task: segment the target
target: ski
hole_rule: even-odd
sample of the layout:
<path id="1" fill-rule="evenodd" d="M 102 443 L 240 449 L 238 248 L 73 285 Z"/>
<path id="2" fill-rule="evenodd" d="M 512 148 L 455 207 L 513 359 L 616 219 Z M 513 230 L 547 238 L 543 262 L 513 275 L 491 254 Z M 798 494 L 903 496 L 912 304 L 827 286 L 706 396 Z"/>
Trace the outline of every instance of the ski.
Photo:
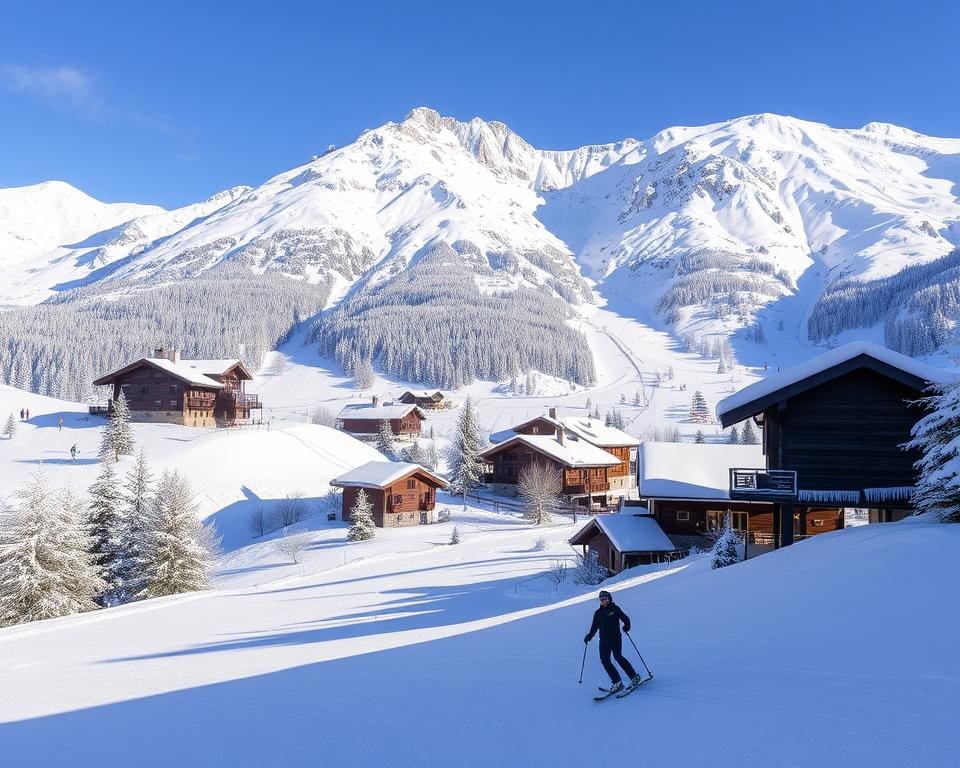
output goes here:
<path id="1" fill-rule="evenodd" d="M 608 691 L 605 694 L 593 697 L 593 700 L 598 702 L 603 701 L 612 697 L 618 692 Z M 606 690 L 601 687 L 600 689 L 601 691 Z"/>
<path id="2" fill-rule="evenodd" d="M 631 693 L 645 683 L 652 679 L 652 675 L 650 677 L 643 679 L 639 682 L 637 684 L 628 686 L 621 692 L 616 695 L 616 698 L 620 699 L 625 697 Z"/>

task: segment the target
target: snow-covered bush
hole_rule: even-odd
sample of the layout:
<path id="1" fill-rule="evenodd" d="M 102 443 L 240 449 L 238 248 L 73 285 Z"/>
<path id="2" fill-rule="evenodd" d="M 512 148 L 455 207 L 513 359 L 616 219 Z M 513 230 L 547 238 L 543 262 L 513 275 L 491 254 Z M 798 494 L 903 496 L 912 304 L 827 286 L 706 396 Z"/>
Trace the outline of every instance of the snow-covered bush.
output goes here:
<path id="1" fill-rule="evenodd" d="M 731 514 L 727 512 L 723 530 L 711 550 L 711 567 L 715 569 L 728 566 L 741 561 L 744 553 L 742 540 L 732 526 Z"/>
<path id="2" fill-rule="evenodd" d="M 590 550 L 585 555 L 581 553 L 577 553 L 576 558 L 576 563 L 573 578 L 574 583 L 584 585 L 596 585 L 601 583 L 609 577 L 609 570 L 600 563 L 596 552 Z"/>
<path id="3" fill-rule="evenodd" d="M 311 422 L 316 425 L 324 426 L 332 428 L 337 428 L 336 417 L 333 411 L 324 406 L 318 406 L 313 411 L 311 415 Z"/>
<path id="4" fill-rule="evenodd" d="M 438 517 L 438 522 L 446 522 L 450 521 L 451 517 L 451 511 L 447 508 L 443 508 L 438 511 L 437 519 Z"/>
<path id="5" fill-rule="evenodd" d="M 559 560 L 554 560 L 551 564 L 548 573 L 548 577 L 558 588 L 562 583 L 566 581 L 568 574 L 568 565 L 565 561 Z"/>
<path id="6" fill-rule="evenodd" d="M 273 541 L 273 549 L 283 556 L 290 559 L 292 563 L 297 564 L 301 562 L 302 555 L 311 538 L 310 532 L 298 532 L 285 535 Z"/>
<path id="7" fill-rule="evenodd" d="M 534 551 L 544 551 L 547 547 L 547 542 L 545 538 L 541 536 L 537 538 L 535 542 L 533 547 Z"/>
<path id="8" fill-rule="evenodd" d="M 273 512 L 274 522 L 273 529 L 290 526 L 307 518 L 310 513 L 310 506 L 300 490 L 289 494 L 277 504 Z"/>

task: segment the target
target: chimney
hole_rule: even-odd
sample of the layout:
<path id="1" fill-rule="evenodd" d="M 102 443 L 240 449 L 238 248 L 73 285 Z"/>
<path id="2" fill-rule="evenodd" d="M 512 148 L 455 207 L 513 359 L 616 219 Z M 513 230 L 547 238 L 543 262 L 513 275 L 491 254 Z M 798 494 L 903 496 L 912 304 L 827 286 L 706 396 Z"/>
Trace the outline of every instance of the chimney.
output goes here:
<path id="1" fill-rule="evenodd" d="M 179 363 L 181 358 L 181 354 L 179 350 L 175 349 L 168 352 L 168 358 L 172 363 L 177 364 Z"/>
<path id="2" fill-rule="evenodd" d="M 160 347 L 154 349 L 154 358 L 165 359 L 166 357 L 166 352 L 164 348 Z"/>
<path id="3" fill-rule="evenodd" d="M 557 417 L 557 412 L 555 407 L 549 407 L 548 412 L 549 418 L 554 419 L 558 418 Z"/>
<path id="4" fill-rule="evenodd" d="M 372 405 L 373 407 L 377 407 L 379 400 L 379 399 L 378 395 L 372 395 Z"/>
<path id="5" fill-rule="evenodd" d="M 565 437 L 564 430 L 562 426 L 558 426 L 556 433 L 557 439 L 560 445 L 565 445 Z"/>

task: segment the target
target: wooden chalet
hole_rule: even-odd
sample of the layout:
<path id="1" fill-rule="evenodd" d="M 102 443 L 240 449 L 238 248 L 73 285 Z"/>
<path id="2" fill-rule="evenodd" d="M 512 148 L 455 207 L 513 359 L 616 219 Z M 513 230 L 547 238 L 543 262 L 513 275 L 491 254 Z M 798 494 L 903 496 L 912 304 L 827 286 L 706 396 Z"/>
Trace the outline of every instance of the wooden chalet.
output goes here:
<path id="1" fill-rule="evenodd" d="M 618 573 L 633 566 L 668 561 L 682 554 L 682 548 L 675 545 L 651 516 L 620 513 L 593 516 L 568 542 L 574 546 L 582 546 L 584 555 L 590 552 L 596 553 L 599 563 L 613 573 Z"/>
<path id="2" fill-rule="evenodd" d="M 430 392 L 423 391 L 423 392 L 406 391 L 398 398 L 398 402 L 409 405 L 416 405 L 422 409 L 429 410 L 441 409 L 445 407 L 444 395 L 440 391 Z"/>
<path id="3" fill-rule="evenodd" d="M 112 412 L 114 402 L 123 391 L 133 422 L 165 422 L 197 427 L 228 426 L 251 420 L 254 412 L 262 408 L 257 395 L 245 393 L 245 382 L 252 379 L 252 375 L 239 359 L 184 360 L 176 350 L 155 349 L 153 357 L 143 358 L 95 380 L 93 385 L 113 387 L 106 412 Z"/>
<path id="4" fill-rule="evenodd" d="M 900 447 L 910 439 L 911 429 L 925 412 L 918 402 L 931 384 L 942 384 L 953 380 L 948 373 L 869 342 L 856 342 L 839 347 L 798 366 L 773 375 L 734 394 L 719 403 L 716 411 L 724 427 L 752 418 L 762 429 L 763 462 L 730 469 L 729 494 L 732 501 L 764 501 L 773 504 L 772 533 L 775 547 L 791 544 L 795 539 L 838 526 L 836 515 L 844 508 L 868 509 L 871 522 L 895 521 L 912 513 L 911 498 L 916 482 L 915 464 L 920 454 Z"/>
<path id="5" fill-rule="evenodd" d="M 391 431 L 395 436 L 406 437 L 416 437 L 420 435 L 422 422 L 427 418 L 425 412 L 416 405 L 387 403 L 381 405 L 375 396 L 370 403 L 346 405 L 337 415 L 338 428 L 346 432 L 357 435 L 373 435 L 379 432 L 384 421 L 389 423 Z"/>
<path id="6" fill-rule="evenodd" d="M 620 466 L 620 458 L 583 440 L 569 439 L 564 429 L 556 429 L 552 434 L 515 434 L 482 453 L 481 458 L 486 464 L 485 480 L 496 492 L 517 496 L 517 484 L 524 469 L 535 463 L 545 463 L 558 469 L 562 475 L 561 495 L 564 500 L 593 509 L 604 509 L 614 504 L 614 494 L 610 494 L 609 471 Z"/>
<path id="7" fill-rule="evenodd" d="M 351 512 L 358 493 L 363 488 L 372 504 L 374 524 L 378 527 L 395 527 L 436 523 L 436 491 L 447 487 L 447 481 L 419 465 L 411 463 L 372 461 L 333 480 L 330 484 L 343 489 L 342 516 L 343 521 L 351 521 Z"/>
<path id="8" fill-rule="evenodd" d="M 516 434 L 541 435 L 556 433 L 559 429 L 563 431 L 568 441 L 584 441 L 603 450 L 619 459 L 619 464 L 607 471 L 608 489 L 613 494 L 620 492 L 627 493 L 636 486 L 636 467 L 637 451 L 640 441 L 622 430 L 605 425 L 602 421 L 589 416 L 573 415 L 558 416 L 557 409 L 550 407 L 546 416 L 537 417 L 504 432 L 491 435 L 491 442 L 501 442 Z"/>
<path id="9" fill-rule="evenodd" d="M 648 513 L 679 548 L 711 546 L 712 536 L 722 531 L 728 511 L 733 526 L 748 542 L 748 556 L 771 548 L 773 543 L 773 504 L 767 500 L 733 501 L 730 496 L 729 481 L 731 468 L 760 465 L 764 459 L 760 445 L 745 445 L 647 442 L 640 445 L 638 465 L 638 489 L 640 514 Z M 842 526 L 842 520 L 833 519 L 816 532 L 824 532 Z M 639 509 L 629 501 L 623 512 Z"/>

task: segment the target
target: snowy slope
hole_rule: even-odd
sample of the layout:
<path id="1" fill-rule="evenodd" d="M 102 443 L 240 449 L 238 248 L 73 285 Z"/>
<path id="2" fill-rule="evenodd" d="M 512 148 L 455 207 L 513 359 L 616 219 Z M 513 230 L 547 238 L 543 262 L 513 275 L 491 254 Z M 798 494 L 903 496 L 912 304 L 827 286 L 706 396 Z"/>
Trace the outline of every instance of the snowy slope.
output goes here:
<path id="1" fill-rule="evenodd" d="M 0 292 L 0 305 L 34 304 L 47 298 L 53 293 L 102 279 L 111 272 L 105 267 L 136 252 L 147 244 L 179 230 L 230 201 L 246 188 L 239 188 L 219 193 L 206 201 L 170 211 L 157 206 L 121 203 L 103 204 L 64 182 L 52 181 L 26 187 L 0 189 L 0 265 L 6 278 Z"/>
<path id="2" fill-rule="evenodd" d="M 960 575 L 960 527 L 911 522 L 846 529 L 716 572 L 703 559 L 682 562 L 670 569 L 638 568 L 608 587 L 633 621 L 632 634 L 656 677 L 626 700 L 595 704 L 590 698 L 605 677 L 596 658 L 596 641 L 588 648 L 583 686 L 578 685 L 584 634 L 595 606 L 595 589 L 579 587 L 551 594 L 543 581 L 523 581 L 560 555 L 559 542 L 573 527 L 548 528 L 545 552 L 531 546 L 543 532 L 505 518 L 473 513 L 461 546 L 442 546 L 447 525 L 418 529 L 422 546 L 388 558 L 371 556 L 378 540 L 354 545 L 329 541 L 311 552 L 315 573 L 251 586 L 157 600 L 77 617 L 0 630 L 0 751 L 11 766 L 100 765 L 104 754 L 135 755 L 138 766 L 305 766 L 323 763 L 353 766 L 490 766 L 591 764 L 600 753 L 647 765 L 785 766 L 844 765 L 949 767 L 960 761 L 953 725 L 960 664 L 954 649 L 958 618 L 931 584 L 952 584 Z M 336 564 L 342 549 L 351 562 Z"/>

